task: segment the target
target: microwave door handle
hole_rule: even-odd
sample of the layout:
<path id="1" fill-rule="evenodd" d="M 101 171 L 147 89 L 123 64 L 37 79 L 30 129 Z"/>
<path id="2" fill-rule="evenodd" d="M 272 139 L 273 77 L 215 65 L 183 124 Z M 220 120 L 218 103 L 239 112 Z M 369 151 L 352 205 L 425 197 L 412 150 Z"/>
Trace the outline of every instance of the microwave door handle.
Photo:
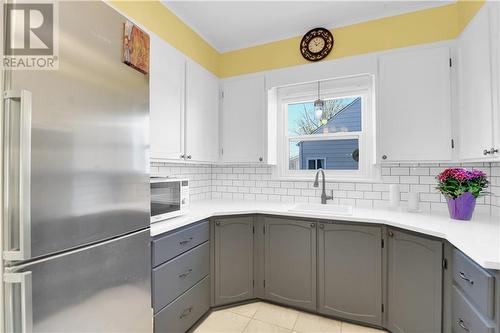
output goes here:
<path id="1" fill-rule="evenodd" d="M 31 92 L 24 90 L 8 90 L 3 93 L 4 113 L 4 125 L 3 130 L 4 134 L 3 175 L 3 187 L 4 199 L 3 204 L 4 216 L 4 233 L 7 237 L 4 247 L 3 258 L 9 261 L 25 260 L 31 258 L 31 227 L 30 212 L 31 140 L 31 117 L 32 113 Z"/>
<path id="2" fill-rule="evenodd" d="M 27 272 L 13 273 L 5 273 L 3 278 L 5 297 L 5 332 L 8 333 L 18 332 L 25 333 L 31 333 L 33 329 L 32 292 L 32 273 L 28 270 Z M 21 310 L 20 317 L 16 313 L 15 304 L 20 304 Z M 19 288 L 13 288 L 14 284 L 19 284 Z"/>

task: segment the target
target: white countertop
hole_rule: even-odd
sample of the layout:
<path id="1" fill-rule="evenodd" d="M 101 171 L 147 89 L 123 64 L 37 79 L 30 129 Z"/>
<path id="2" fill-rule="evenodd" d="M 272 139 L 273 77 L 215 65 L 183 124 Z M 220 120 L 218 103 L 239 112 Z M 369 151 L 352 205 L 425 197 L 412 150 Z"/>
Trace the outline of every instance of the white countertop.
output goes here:
<path id="1" fill-rule="evenodd" d="M 294 204 L 254 201 L 209 200 L 191 203 L 188 213 L 178 217 L 155 223 L 151 225 L 151 235 L 155 236 L 190 224 L 211 217 L 229 215 L 252 214 L 264 214 L 311 218 L 357 222 L 383 224 L 445 239 L 467 255 L 484 268 L 500 270 L 500 217 L 475 215 L 471 221 L 459 221 L 450 219 L 447 213 L 437 214 L 412 213 L 386 210 L 353 208 L 353 215 L 326 215 L 288 211 Z"/>

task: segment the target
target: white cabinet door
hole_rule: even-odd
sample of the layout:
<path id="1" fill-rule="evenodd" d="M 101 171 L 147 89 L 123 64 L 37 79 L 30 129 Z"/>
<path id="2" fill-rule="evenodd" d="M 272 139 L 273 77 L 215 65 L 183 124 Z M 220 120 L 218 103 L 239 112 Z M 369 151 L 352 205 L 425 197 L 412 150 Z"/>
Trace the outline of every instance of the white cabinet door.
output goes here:
<path id="1" fill-rule="evenodd" d="M 207 162 L 214 162 L 218 161 L 219 155 L 219 125 L 218 111 L 219 91 L 218 78 L 214 75 L 196 63 L 188 59 L 186 70 L 186 148 L 185 152 L 188 160 L 192 161 Z"/>
<path id="2" fill-rule="evenodd" d="M 150 132 L 151 154 L 151 159 L 180 159 L 184 149 L 184 93 L 185 59 L 181 53 L 154 34 L 151 34 L 150 73 Z"/>
<path id="3" fill-rule="evenodd" d="M 265 119 L 265 78 L 261 76 L 253 77 L 230 79 L 226 80 L 222 83 L 223 89 L 222 112 L 222 162 L 228 162 L 241 163 L 243 162 L 256 163 L 264 161 L 264 148 L 266 128 Z"/>
<path id="4" fill-rule="evenodd" d="M 459 157 L 464 160 L 475 160 L 491 157 L 482 153 L 483 151 L 491 149 L 493 140 L 493 128 L 492 81 L 490 24 L 488 8 L 484 6 L 465 29 L 459 38 L 458 54 L 459 60 Z"/>
<path id="5" fill-rule="evenodd" d="M 423 49 L 382 56 L 379 60 L 380 89 L 379 94 L 380 99 L 379 108 L 379 136 L 380 140 L 378 160 L 383 162 L 406 161 L 446 161 L 452 159 L 451 136 L 451 104 L 449 50 L 446 46 L 429 49 Z"/>

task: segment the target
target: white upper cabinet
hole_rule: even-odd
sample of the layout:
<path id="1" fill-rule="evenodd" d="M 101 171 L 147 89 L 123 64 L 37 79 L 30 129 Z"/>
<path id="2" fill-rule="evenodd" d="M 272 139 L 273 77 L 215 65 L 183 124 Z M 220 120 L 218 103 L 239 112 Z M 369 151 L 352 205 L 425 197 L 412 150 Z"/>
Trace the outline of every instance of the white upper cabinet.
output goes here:
<path id="1" fill-rule="evenodd" d="M 452 123 L 451 108 L 450 56 L 448 47 L 435 47 L 437 48 L 421 49 L 380 56 L 379 61 L 379 147 L 377 160 L 384 162 L 411 161 L 447 161 L 452 159 L 451 134 Z"/>
<path id="2" fill-rule="evenodd" d="M 458 144 L 459 156 L 460 160 L 479 160 L 490 159 L 500 156 L 494 150 L 500 148 L 495 140 L 500 129 L 498 114 L 498 41 L 498 31 L 493 30 L 499 28 L 496 19 L 497 13 L 489 5 L 485 5 L 471 21 L 462 33 L 458 40 L 459 82 L 459 108 L 458 112 L 459 128 L 459 140 Z"/>
<path id="3" fill-rule="evenodd" d="M 186 69 L 186 147 L 185 151 L 187 160 L 202 162 L 217 162 L 219 158 L 219 82 L 217 77 L 193 61 L 188 58 Z"/>
<path id="4" fill-rule="evenodd" d="M 221 135 L 222 145 L 221 143 L 222 161 L 230 163 L 257 163 L 265 161 L 266 117 L 266 99 L 265 78 L 262 76 L 251 76 L 224 80 L 222 84 L 223 98 L 222 96 Z"/>
<path id="5" fill-rule="evenodd" d="M 151 50 L 150 57 L 150 132 L 151 154 L 151 159 L 179 159 L 184 150 L 184 91 L 185 59 L 182 54 L 157 36 L 151 33 L 150 46 Z"/>

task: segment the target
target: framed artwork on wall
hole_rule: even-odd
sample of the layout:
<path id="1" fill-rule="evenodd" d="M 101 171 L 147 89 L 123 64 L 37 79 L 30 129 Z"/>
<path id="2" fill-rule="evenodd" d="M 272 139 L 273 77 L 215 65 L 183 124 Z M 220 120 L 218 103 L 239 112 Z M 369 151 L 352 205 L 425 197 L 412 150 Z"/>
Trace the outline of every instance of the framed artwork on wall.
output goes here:
<path id="1" fill-rule="evenodd" d="M 149 35 L 137 27 L 136 25 L 129 21 L 124 23 L 123 50 L 122 58 L 124 63 L 145 74 L 149 74 Z"/>

